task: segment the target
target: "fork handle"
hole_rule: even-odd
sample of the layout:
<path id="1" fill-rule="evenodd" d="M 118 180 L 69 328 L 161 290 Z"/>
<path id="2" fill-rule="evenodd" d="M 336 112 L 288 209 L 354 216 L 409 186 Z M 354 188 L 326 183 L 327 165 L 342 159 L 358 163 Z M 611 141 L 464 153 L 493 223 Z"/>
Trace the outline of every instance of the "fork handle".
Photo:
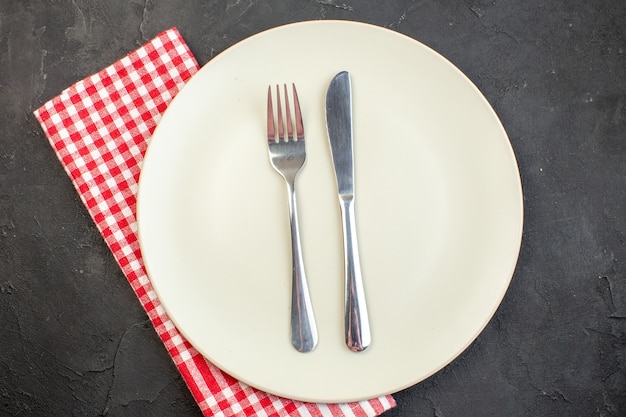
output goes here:
<path id="1" fill-rule="evenodd" d="M 355 221 L 354 203 L 354 199 L 341 199 L 341 209 L 343 228 L 343 233 L 345 265 L 345 334 L 346 344 L 350 350 L 357 352 L 365 350 L 371 344 L 371 337 L 363 283 L 360 264 Z"/>
<path id="2" fill-rule="evenodd" d="M 289 200 L 290 223 L 292 250 L 292 292 L 291 315 L 291 341 L 294 348 L 300 352 L 309 352 L 313 350 L 317 344 L 318 338 L 317 329 L 312 307 L 303 261 L 300 239 L 296 201 L 295 192 L 295 188 L 293 184 L 288 184 Z"/>

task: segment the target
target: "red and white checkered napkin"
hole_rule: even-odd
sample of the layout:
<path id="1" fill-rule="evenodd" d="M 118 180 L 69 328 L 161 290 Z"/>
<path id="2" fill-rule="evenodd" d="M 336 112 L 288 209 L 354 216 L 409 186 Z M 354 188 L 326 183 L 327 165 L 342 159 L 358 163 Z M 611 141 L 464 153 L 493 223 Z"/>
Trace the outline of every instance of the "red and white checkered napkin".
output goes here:
<path id="1" fill-rule="evenodd" d="M 187 80 L 198 71 L 198 65 L 178 31 L 174 28 L 160 34 L 145 45 L 103 70 L 73 85 L 35 111 L 35 115 L 101 233 L 135 292 L 203 413 L 207 416 L 375 416 L 396 405 L 391 395 L 351 404 L 319 404 L 298 402 L 274 396 L 245 385 L 219 370 L 196 351 L 177 330 L 159 302 L 147 276 L 137 238 L 136 199 L 139 175 L 144 153 L 154 129 L 171 100 L 184 85 Z"/>

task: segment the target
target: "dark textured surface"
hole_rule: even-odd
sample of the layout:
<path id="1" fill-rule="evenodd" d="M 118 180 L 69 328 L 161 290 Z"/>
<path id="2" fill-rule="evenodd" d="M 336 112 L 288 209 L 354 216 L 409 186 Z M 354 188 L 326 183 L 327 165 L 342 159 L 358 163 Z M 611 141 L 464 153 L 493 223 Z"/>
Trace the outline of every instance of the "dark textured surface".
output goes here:
<path id="1" fill-rule="evenodd" d="M 0 15 L 0 416 L 200 416 L 198 409 L 32 115 L 32 111 L 72 83 L 103 68 L 167 28 L 177 26 L 201 65 L 243 38 L 267 28 L 294 21 L 316 19 L 347 19 L 369 22 L 405 33 L 436 49 L 466 73 L 491 102 L 507 130 L 519 162 L 525 194 L 525 232 L 520 258 L 512 284 L 497 314 L 475 343 L 448 367 L 422 383 L 395 395 L 399 406 L 384 416 L 626 416 L 626 1 L 552 1 L 398 1 L 387 4 L 372 0 L 229 1 L 99 0 L 1 0 Z"/>

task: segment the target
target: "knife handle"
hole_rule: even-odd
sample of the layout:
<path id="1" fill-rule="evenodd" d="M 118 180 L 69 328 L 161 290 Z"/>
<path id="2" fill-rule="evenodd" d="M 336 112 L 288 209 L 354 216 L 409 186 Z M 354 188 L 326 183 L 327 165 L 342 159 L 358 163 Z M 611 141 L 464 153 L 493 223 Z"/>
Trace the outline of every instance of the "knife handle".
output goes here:
<path id="1" fill-rule="evenodd" d="M 345 334 L 346 344 L 351 351 L 358 352 L 365 350 L 371 344 L 371 338 L 368 315 L 360 265 L 355 221 L 354 200 L 352 199 L 347 200 L 341 199 L 341 210 L 342 214 L 345 267 Z"/>

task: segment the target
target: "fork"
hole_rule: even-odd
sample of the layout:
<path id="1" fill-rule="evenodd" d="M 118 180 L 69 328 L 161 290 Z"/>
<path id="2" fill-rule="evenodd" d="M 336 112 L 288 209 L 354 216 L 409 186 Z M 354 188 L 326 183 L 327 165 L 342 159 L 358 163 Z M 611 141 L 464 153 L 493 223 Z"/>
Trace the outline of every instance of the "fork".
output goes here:
<path id="1" fill-rule="evenodd" d="M 272 167 L 286 180 L 288 194 L 291 236 L 292 262 L 292 291 L 291 314 L 291 342 L 295 349 L 301 352 L 308 352 L 314 349 L 317 343 L 318 337 L 303 261 L 300 239 L 295 192 L 295 180 L 306 160 L 305 136 L 300 106 L 295 85 L 292 83 L 293 91 L 294 113 L 293 120 L 288 96 L 287 85 L 284 84 L 284 107 L 286 118 L 286 124 L 283 119 L 283 115 L 280 92 L 280 88 L 276 84 L 277 118 L 275 123 L 271 85 L 268 89 L 267 110 L 267 129 L 269 156 Z"/>

